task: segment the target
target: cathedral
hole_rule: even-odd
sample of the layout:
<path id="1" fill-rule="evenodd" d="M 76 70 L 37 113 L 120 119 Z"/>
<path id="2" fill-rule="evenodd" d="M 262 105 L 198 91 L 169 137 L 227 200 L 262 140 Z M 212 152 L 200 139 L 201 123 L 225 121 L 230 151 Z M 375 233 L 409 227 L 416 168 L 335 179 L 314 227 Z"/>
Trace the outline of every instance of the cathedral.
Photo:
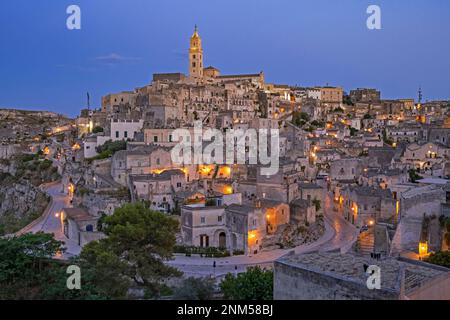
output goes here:
<path id="1" fill-rule="evenodd" d="M 194 32 L 190 39 L 189 56 L 189 78 L 190 80 L 198 83 L 203 82 L 206 80 L 219 82 L 232 81 L 238 81 L 247 80 L 258 84 L 262 87 L 264 84 L 264 76 L 263 72 L 256 74 L 228 75 L 221 76 L 220 71 L 216 68 L 211 66 L 204 68 L 203 59 L 204 57 L 201 38 L 199 34 L 198 28 L 199 27 L 195 26 Z"/>
<path id="2" fill-rule="evenodd" d="M 189 77 L 192 79 L 199 80 L 203 79 L 204 72 L 203 67 L 203 58 L 202 41 L 199 35 L 197 26 L 195 26 L 194 34 L 192 36 L 190 40 L 189 57 Z"/>

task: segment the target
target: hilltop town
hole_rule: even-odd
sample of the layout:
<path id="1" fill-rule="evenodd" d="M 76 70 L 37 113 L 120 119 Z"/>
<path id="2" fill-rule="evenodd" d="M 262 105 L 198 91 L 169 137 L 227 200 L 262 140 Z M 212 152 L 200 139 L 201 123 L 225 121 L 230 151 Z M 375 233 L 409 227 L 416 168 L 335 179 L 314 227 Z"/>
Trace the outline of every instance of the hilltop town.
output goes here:
<path id="1" fill-rule="evenodd" d="M 197 26 L 190 39 L 188 74 L 178 73 L 153 74 L 151 82 L 141 87 L 103 96 L 100 108 L 83 109 L 76 119 L 70 120 L 51 113 L 27 114 L 0 110 L 2 171 L 14 176 L 18 167 L 11 165 L 17 155 L 36 155 L 36 166 L 48 159 L 56 169 L 36 184 L 54 200 L 50 209 L 40 211 L 48 218 L 13 232 L 45 231 L 66 242 L 65 258 L 78 255 L 86 244 L 106 237 L 102 230 L 102 220 L 127 203 L 141 203 L 176 220 L 179 226 L 176 236 L 175 259 L 167 263 L 190 276 L 201 277 L 213 274 L 217 277 L 255 265 L 274 268 L 274 297 L 279 299 L 328 298 L 361 299 L 396 299 L 421 297 L 450 286 L 449 269 L 424 262 L 433 253 L 448 252 L 450 243 L 450 101 L 424 101 L 420 88 L 417 96 L 386 100 L 378 89 L 370 88 L 344 88 L 337 86 L 304 87 L 267 83 L 263 72 L 256 70 L 248 74 L 227 74 L 213 66 L 206 66 L 201 37 Z M 214 129 L 224 133 L 231 130 L 263 129 L 279 133 L 279 166 L 276 173 L 270 176 L 262 173 L 263 164 L 246 163 L 174 163 L 171 150 L 180 142 L 174 138 L 174 129 L 184 129 L 195 138 L 194 123 L 201 123 L 203 130 Z M 378 263 L 390 271 L 388 287 L 375 293 L 366 293 L 364 265 Z M 16 124 L 10 124 L 10 118 L 24 117 Z M 306 283 L 318 290 L 302 290 Z M 200 144 L 205 147 L 212 140 L 202 139 Z M 346 265 L 353 269 L 348 272 L 338 267 Z M 252 145 L 247 142 L 244 150 L 248 152 Z M 407 291 L 398 289 L 407 283 Z M 337 284 L 333 289 L 327 287 L 330 283 Z"/>

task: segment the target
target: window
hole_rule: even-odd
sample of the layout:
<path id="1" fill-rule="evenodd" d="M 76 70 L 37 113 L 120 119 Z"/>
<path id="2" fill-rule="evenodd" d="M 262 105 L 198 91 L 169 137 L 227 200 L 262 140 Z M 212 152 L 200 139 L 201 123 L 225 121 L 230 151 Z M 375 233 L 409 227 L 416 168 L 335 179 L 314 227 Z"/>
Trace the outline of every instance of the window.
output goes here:
<path id="1" fill-rule="evenodd" d="M 201 218 L 200 220 L 203 225 L 204 223 L 205 225 L 206 221 L 205 217 L 201 217 Z"/>
<path id="2" fill-rule="evenodd" d="M 171 136 L 173 135 L 169 135 L 169 142 L 172 142 L 173 137 Z"/>
<path id="3" fill-rule="evenodd" d="M 222 216 L 218 216 L 218 222 L 222 222 L 223 217 Z"/>
<path id="4" fill-rule="evenodd" d="M 119 131 L 116 131 L 115 133 L 115 137 L 118 138 L 119 138 Z"/>
<path id="5" fill-rule="evenodd" d="M 196 68 L 194 67 L 196 67 L 196 63 L 194 61 L 192 64 L 192 67 Z"/>
<path id="6" fill-rule="evenodd" d="M 126 130 L 124 133 L 124 138 L 128 138 L 128 133 Z"/>
<path id="7" fill-rule="evenodd" d="M 157 165 L 160 165 L 160 159 L 158 157 L 156 161 Z"/>
<path id="8" fill-rule="evenodd" d="M 177 184 L 177 188 L 181 188 L 182 185 L 181 182 L 178 182 Z"/>
<path id="9" fill-rule="evenodd" d="M 154 143 L 158 142 L 158 136 L 154 136 L 153 138 L 153 142 L 156 142 Z"/>

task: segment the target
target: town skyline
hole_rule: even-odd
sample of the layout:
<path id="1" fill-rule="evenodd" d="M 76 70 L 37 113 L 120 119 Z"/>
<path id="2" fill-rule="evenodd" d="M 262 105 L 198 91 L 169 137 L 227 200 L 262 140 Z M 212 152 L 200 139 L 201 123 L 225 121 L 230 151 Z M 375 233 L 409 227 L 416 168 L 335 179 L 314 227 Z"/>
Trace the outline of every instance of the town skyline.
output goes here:
<path id="1" fill-rule="evenodd" d="M 137 0 L 117 17 L 120 2 L 98 0 L 91 7 L 83 1 L 68 5 L 58 21 L 50 19 L 43 25 L 56 27 L 66 38 L 62 43 L 51 29 L 35 27 L 23 40 L 14 30 L 5 28 L 16 51 L 2 50 L 6 77 L 0 77 L 0 101 L 65 101 L 54 110 L 46 106 L 40 111 L 0 109 L 0 262 L 0 300 L 112 300 L 183 301 L 174 305 L 177 316 L 219 315 L 219 308 L 195 307 L 191 300 L 223 301 L 221 315 L 280 316 L 271 301 L 289 300 L 450 300 L 450 99 L 429 101 L 431 92 L 446 92 L 448 59 L 442 37 L 446 33 L 443 10 L 433 12 L 435 36 L 417 42 L 417 29 L 407 31 L 408 37 L 394 31 L 391 14 L 401 5 L 372 4 L 363 8 L 320 1 L 321 17 L 332 16 L 326 25 L 317 25 L 309 34 L 284 31 L 295 8 L 283 0 L 260 8 L 255 0 L 232 6 L 212 3 L 205 9 L 200 0 L 189 6 L 165 4 L 151 7 L 170 14 L 152 19 L 147 2 Z M 340 31 L 354 28 L 356 10 L 362 16 L 361 39 Z M 105 15 L 94 21 L 92 8 L 104 9 Z M 260 22 L 276 16 L 280 23 L 263 26 Z M 20 10 L 37 9 L 18 0 Z M 436 0 L 433 11 L 450 6 Z M 419 4 L 412 10 L 430 14 Z M 60 4 L 50 7 L 60 15 Z M 415 26 L 428 22 L 411 20 Z M 347 14 L 344 20 L 335 9 Z M 59 73 L 51 71 L 56 63 Z M 307 19 L 313 24 L 318 16 Z"/>
<path id="2" fill-rule="evenodd" d="M 372 87 L 381 91 L 384 98 L 417 98 L 418 88 L 422 88 L 424 101 L 446 99 L 450 63 L 444 57 L 448 44 L 441 40 L 450 29 L 443 17 L 448 4 L 442 1 L 424 8 L 422 4 L 409 8 L 380 1 L 383 26 L 382 30 L 368 30 L 365 25 L 367 3 L 342 5 L 328 3 L 325 10 L 314 10 L 325 5 L 303 1 L 304 11 L 296 10 L 297 4 L 291 4 L 300 15 L 278 20 L 278 26 L 268 22 L 280 16 L 272 10 L 276 4 L 267 3 L 267 9 L 259 12 L 261 16 L 254 15 L 246 3 L 239 14 L 220 6 L 202 7 L 202 1 L 187 8 L 180 3 L 175 3 L 178 24 L 168 25 L 162 18 L 152 21 L 143 20 L 142 15 L 169 14 L 169 5 L 158 3 L 151 6 L 139 2 L 139 10 L 126 8 L 118 0 L 99 15 L 103 0 L 91 5 L 84 1 L 78 1 L 83 13 L 83 28 L 72 32 L 64 28 L 66 2 L 56 6 L 20 3 L 4 17 L 5 27 L 1 32 L 20 53 L 6 52 L 0 66 L 6 76 L 0 80 L 0 106 L 8 108 L 57 111 L 74 117 L 86 104 L 86 92 L 91 93 L 91 107 L 100 106 L 100 97 L 106 93 L 128 88 L 135 88 L 150 83 L 152 74 L 160 72 L 187 72 L 187 37 L 197 23 L 205 41 L 205 66 L 212 65 L 227 73 L 253 73 L 264 71 L 268 83 L 282 83 L 307 87 L 329 85 L 343 87 L 346 92 L 359 87 Z M 225 10 L 216 21 L 204 17 L 218 9 Z M 105 28 L 105 24 L 118 18 L 118 11 L 122 11 L 123 22 Z M 37 20 L 33 13 L 38 6 L 48 19 Z M 126 37 L 129 31 L 147 41 L 135 41 L 135 37 Z M 19 40 L 29 37 L 35 39 L 25 45 Z M 232 17 L 234 22 L 225 28 L 223 23 Z M 184 7 L 190 13 L 187 17 L 180 14 Z M 341 11 L 346 11 L 345 20 L 339 19 Z M 426 50 L 426 44 L 431 45 L 437 50 Z M 50 50 L 54 40 L 60 44 Z M 282 7 L 290 3 L 285 1 L 278 4 Z M 137 21 L 128 21 L 137 14 Z M 316 25 L 325 20 L 328 25 Z M 441 30 L 438 36 L 435 32 L 436 28 Z M 262 32 L 255 32 L 256 25 Z M 33 51 L 30 44 L 38 48 Z"/>

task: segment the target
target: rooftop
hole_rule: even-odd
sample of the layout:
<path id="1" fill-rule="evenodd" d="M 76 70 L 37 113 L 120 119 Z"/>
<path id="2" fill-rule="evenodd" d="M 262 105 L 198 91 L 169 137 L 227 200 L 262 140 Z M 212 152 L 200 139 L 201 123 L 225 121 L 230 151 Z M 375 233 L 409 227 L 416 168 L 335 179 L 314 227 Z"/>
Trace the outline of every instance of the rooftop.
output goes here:
<path id="1" fill-rule="evenodd" d="M 402 259 L 389 258 L 375 261 L 369 258 L 361 257 L 348 254 L 341 254 L 338 252 L 329 252 L 325 253 L 314 253 L 302 255 L 288 255 L 276 261 L 279 263 L 321 274 L 338 279 L 353 282 L 366 287 L 367 275 L 365 271 L 365 266 L 369 266 L 375 264 L 381 268 L 382 272 L 382 280 L 381 282 L 382 290 L 400 292 L 402 270 L 404 270 L 405 278 L 405 291 L 411 290 L 430 280 L 439 276 L 450 276 L 450 269 L 444 268 L 421 262 Z"/>

